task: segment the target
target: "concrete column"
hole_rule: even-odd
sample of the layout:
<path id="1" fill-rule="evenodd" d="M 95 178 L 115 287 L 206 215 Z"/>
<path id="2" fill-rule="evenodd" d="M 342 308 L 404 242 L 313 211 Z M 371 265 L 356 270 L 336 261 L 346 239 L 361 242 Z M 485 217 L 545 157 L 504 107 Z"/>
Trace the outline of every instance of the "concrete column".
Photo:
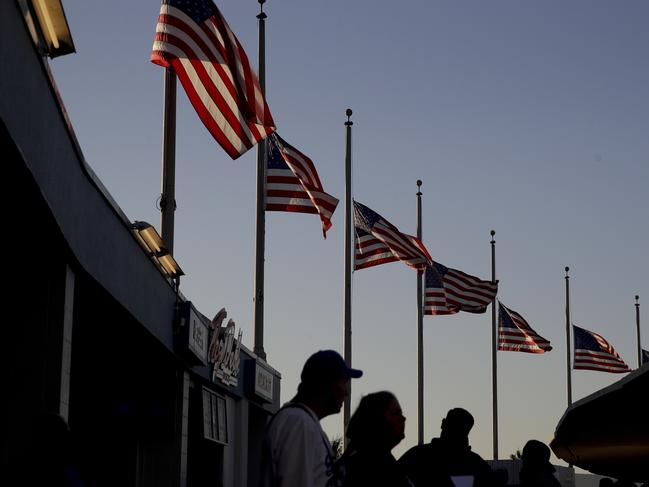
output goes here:
<path id="1" fill-rule="evenodd" d="M 75 274 L 68 264 L 66 267 L 63 302 L 62 344 L 61 363 L 61 371 L 60 390 L 59 413 L 67 422 L 69 415 L 70 381 L 71 360 L 72 352 L 72 335 L 74 312 L 74 302 Z"/>
<path id="2" fill-rule="evenodd" d="M 247 400 L 237 400 L 229 396 L 225 396 L 228 419 L 228 445 L 224 447 L 223 462 L 223 483 L 224 487 L 239 487 L 247 485 L 248 458 L 248 418 L 249 410 Z"/>
<path id="3" fill-rule="evenodd" d="M 179 433 L 180 436 L 179 441 L 179 487 L 187 487 L 187 469 L 188 447 L 188 431 L 189 401 L 190 377 L 188 371 L 182 371 L 181 378 L 180 389 L 181 393 L 179 401 L 180 416 L 179 420 L 180 424 Z"/>

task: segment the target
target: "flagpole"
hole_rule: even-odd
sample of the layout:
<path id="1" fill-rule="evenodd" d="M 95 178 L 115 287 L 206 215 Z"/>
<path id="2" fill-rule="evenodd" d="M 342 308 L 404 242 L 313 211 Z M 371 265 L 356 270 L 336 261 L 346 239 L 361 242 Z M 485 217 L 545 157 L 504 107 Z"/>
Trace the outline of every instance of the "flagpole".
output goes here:
<path id="1" fill-rule="evenodd" d="M 492 373 L 493 421 L 493 459 L 498 461 L 498 417 L 497 394 L 497 341 L 498 333 L 496 319 L 496 299 L 494 295 L 492 302 Z M 496 283 L 496 274 L 495 235 L 495 230 L 491 230 L 491 242 L 492 283 Z"/>
<path id="2" fill-rule="evenodd" d="M 175 150 L 176 128 L 176 75 L 172 68 L 168 67 L 164 69 L 163 120 L 162 170 L 162 185 L 159 205 L 161 213 L 161 236 L 169 251 L 173 255 L 174 239 L 174 214 L 176 208 L 175 193 Z"/>
<path id="3" fill-rule="evenodd" d="M 161 217 L 160 236 L 171 254 L 173 254 L 174 242 L 174 225 L 176 205 L 175 196 L 175 158 L 176 136 L 176 82 L 177 76 L 171 67 L 165 67 L 164 72 L 163 113 L 162 175 L 161 192 L 159 203 Z M 181 440 L 174 442 L 178 461 L 179 485 L 186 485 L 187 451 Z M 177 420 L 175 425 L 180 433 L 180 439 L 187 436 L 187 420 L 188 404 L 186 400 L 181 400 L 177 405 Z M 189 389 L 189 377 L 188 373 L 182 373 L 177 385 L 182 394 Z M 176 308 L 178 305 L 179 276 L 175 278 Z"/>
<path id="4" fill-rule="evenodd" d="M 568 407 L 570 407 L 572 403 L 571 371 L 571 363 L 570 356 L 571 352 L 570 329 L 570 305 L 569 282 L 569 268 L 568 266 L 565 267 L 566 277 L 565 275 L 566 296 L 566 336 L 567 348 L 566 352 L 567 366 L 567 391 Z"/>
<path id="5" fill-rule="evenodd" d="M 637 339 L 638 355 L 638 368 L 642 367 L 642 349 L 641 345 L 640 324 L 640 311 L 639 296 L 637 295 L 635 296 L 636 304 L 635 302 L 636 316 Z"/>
<path id="6" fill-rule="evenodd" d="M 424 440 L 424 365 L 423 342 L 423 304 L 422 283 L 423 271 L 417 270 L 417 326 L 418 348 L 418 444 L 422 444 Z M 418 189 L 417 194 L 417 239 L 422 240 L 422 209 L 421 198 L 422 194 L 420 189 L 422 184 L 422 180 L 417 180 L 417 185 Z"/>
<path id="7" fill-rule="evenodd" d="M 345 122 L 346 130 L 345 184 L 346 189 L 345 193 L 344 242 L 344 359 L 348 366 L 352 367 L 352 359 L 351 300 L 351 274 L 353 262 L 352 213 L 352 159 L 351 155 L 352 131 L 352 127 L 353 123 L 350 118 L 353 112 L 349 107 L 346 111 L 347 121 Z M 343 435 L 343 441 L 345 448 L 347 445 L 347 438 L 345 434 L 347 426 L 349 422 L 351 411 L 351 380 L 349 384 L 348 394 L 344 402 L 343 424 L 344 428 Z"/>
<path id="8" fill-rule="evenodd" d="M 254 312 L 254 353 L 260 358 L 266 360 L 266 355 L 263 345 L 264 331 L 264 269 L 265 247 L 265 183 L 266 163 L 265 159 L 266 139 L 258 141 L 257 150 L 256 215 L 256 250 L 255 273 Z M 265 20 L 267 16 L 263 11 L 264 0 L 258 0 L 260 7 L 260 13 L 256 16 L 259 20 L 258 25 L 258 75 L 261 91 L 265 96 Z"/>

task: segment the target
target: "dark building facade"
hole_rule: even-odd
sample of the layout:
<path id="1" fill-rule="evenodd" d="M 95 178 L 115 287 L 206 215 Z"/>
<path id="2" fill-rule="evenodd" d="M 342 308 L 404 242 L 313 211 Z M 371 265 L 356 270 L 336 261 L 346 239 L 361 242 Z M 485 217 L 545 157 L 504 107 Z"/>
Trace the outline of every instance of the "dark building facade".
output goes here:
<path id="1" fill-rule="evenodd" d="M 33 456 L 33 446 L 45 436 L 34 419 L 47 412 L 58 414 L 68 422 L 72 434 L 74 462 L 86 486 L 255 486 L 260 442 L 267 419 L 279 406 L 280 374 L 242 345 L 231 326 L 213 329 L 210 321 L 192 306 L 138 238 L 136 230 L 85 162 L 48 67 L 47 56 L 55 54 L 41 28 L 41 12 L 28 0 L 0 1 L 0 154 L 5 172 L 3 198 L 6 217 L 4 228 L 6 301 L 2 338 L 4 388 L 0 426 L 0 454 L 3 477 L 21 476 L 39 467 L 40 459 Z M 61 16 L 54 12 L 55 28 L 61 28 Z"/>

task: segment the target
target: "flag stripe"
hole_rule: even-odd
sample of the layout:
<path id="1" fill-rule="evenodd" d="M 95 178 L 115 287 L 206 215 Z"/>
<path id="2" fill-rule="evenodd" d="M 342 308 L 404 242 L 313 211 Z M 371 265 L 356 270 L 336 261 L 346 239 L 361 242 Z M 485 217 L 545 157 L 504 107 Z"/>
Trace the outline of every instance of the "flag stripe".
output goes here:
<path id="1" fill-rule="evenodd" d="M 355 240 L 355 261 L 354 268 L 358 270 L 396 261 L 401 261 L 408 266 L 417 269 L 422 270 L 431 259 L 423 243 L 415 237 L 400 232 L 396 227 L 372 210 L 358 202 L 354 202 Z"/>
<path id="2" fill-rule="evenodd" d="M 274 131 L 274 123 L 265 100 L 258 80 L 241 45 L 214 4 L 207 0 L 166 0 L 161 6 L 151 58 L 152 62 L 174 70 L 201 120 L 212 135 L 227 153 L 235 159 Z M 205 12 L 209 12 L 207 18 L 200 16 Z"/>
<path id="3" fill-rule="evenodd" d="M 574 369 L 583 369 L 617 373 L 629 372 L 630 368 L 621 358 L 615 350 L 602 336 L 598 334 L 573 325 L 574 343 Z"/>
<path id="4" fill-rule="evenodd" d="M 267 152 L 266 187 L 266 201 L 265 210 L 273 211 L 295 212 L 313 214 L 319 213 L 322 225 L 323 233 L 326 239 L 326 232 L 331 226 L 331 217 L 337 206 L 339 200 L 324 191 L 313 162 L 307 156 L 300 152 L 285 141 L 277 134 L 273 134 L 268 140 Z"/>
<path id="5" fill-rule="evenodd" d="M 201 77 L 196 70 L 204 71 L 211 68 L 199 68 L 198 61 L 191 61 L 179 57 L 171 60 L 171 64 L 197 113 L 208 130 L 223 147 L 230 156 L 234 153 L 246 150 L 251 147 L 250 138 L 245 132 L 245 125 L 235 123 L 236 117 L 224 96 L 228 96 L 227 90 L 215 83 L 203 84 L 205 77 Z M 176 51 L 175 45 L 182 44 L 177 40 L 174 46 L 167 48 L 168 52 Z M 178 50 L 179 56 L 182 51 Z"/>
<path id="6" fill-rule="evenodd" d="M 210 36 L 211 32 L 205 24 L 192 28 L 193 21 L 180 10 L 172 7 L 163 5 L 162 9 L 170 13 L 160 16 L 160 20 L 154 51 L 159 50 L 172 55 L 171 62 L 174 69 L 178 69 L 178 63 L 182 64 L 183 72 L 176 72 L 186 91 L 191 88 L 198 96 L 190 99 L 194 107 L 208 113 L 226 135 L 231 144 L 234 137 L 238 138 L 240 143 L 235 145 L 239 148 L 243 146 L 252 147 L 259 132 L 253 125 L 248 126 L 244 120 L 239 120 L 239 107 L 237 103 L 238 95 L 230 73 L 223 68 L 225 64 L 223 52 Z M 252 127 L 256 133 L 254 137 L 251 131 Z"/>
<path id="7" fill-rule="evenodd" d="M 193 21 L 180 10 L 172 7 L 163 5 L 161 10 L 167 10 L 168 14 L 161 14 L 154 51 L 159 50 L 173 55 L 172 60 L 179 60 L 185 69 L 186 77 L 177 73 L 186 91 L 188 83 L 196 91 L 207 94 L 217 105 L 216 109 L 208 110 L 209 114 L 214 114 L 216 120 L 223 118 L 227 119 L 231 129 L 235 131 L 240 140 L 254 140 L 250 132 L 242 134 L 248 128 L 245 122 L 241 123 L 236 119 L 239 109 L 237 102 L 238 95 L 230 73 L 224 69 L 225 62 L 221 45 L 214 43 L 213 32 L 205 25 L 201 25 L 199 29 L 192 29 Z M 207 96 L 203 95 L 199 100 L 191 100 L 196 109 L 196 101 L 204 102 L 200 106 L 210 108 L 210 103 Z M 192 70 L 186 69 L 191 66 Z"/>
<path id="8" fill-rule="evenodd" d="M 536 333 L 519 313 L 506 307 L 499 301 L 499 323 L 498 350 L 505 351 L 517 351 L 531 353 L 544 353 L 553 349 L 550 342 Z"/>
<path id="9" fill-rule="evenodd" d="M 391 262 L 395 262 L 399 260 L 390 250 L 386 245 L 370 236 L 364 237 L 362 241 L 357 240 L 356 244 L 355 261 L 355 269 L 360 269 Z"/>
<path id="10" fill-rule="evenodd" d="M 452 314 L 462 311 L 477 313 L 484 313 L 487 307 L 495 297 L 497 292 L 497 284 L 489 281 L 485 281 L 461 271 L 446 267 L 438 263 L 427 267 L 425 272 L 424 307 L 424 315 L 443 315 Z"/>
<path id="11" fill-rule="evenodd" d="M 242 106 L 242 112 L 246 117 L 246 119 L 255 118 L 260 122 L 272 121 L 265 102 L 259 81 L 253 71 L 245 51 L 223 17 L 219 13 L 218 9 L 214 6 L 216 14 L 208 19 L 212 22 L 205 24 L 211 29 L 213 24 L 215 28 L 214 32 L 225 33 L 225 36 L 220 36 L 226 51 L 228 55 L 227 59 L 232 59 L 234 64 L 233 70 L 237 73 L 237 93 L 248 102 Z M 264 100 L 260 104 L 259 100 Z"/>

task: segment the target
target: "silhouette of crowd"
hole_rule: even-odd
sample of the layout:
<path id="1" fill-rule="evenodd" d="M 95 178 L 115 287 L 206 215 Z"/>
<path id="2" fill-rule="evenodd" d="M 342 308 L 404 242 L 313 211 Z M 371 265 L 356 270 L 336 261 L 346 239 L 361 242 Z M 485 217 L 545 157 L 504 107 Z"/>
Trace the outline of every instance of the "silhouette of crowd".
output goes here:
<path id="1" fill-rule="evenodd" d="M 426 443 L 412 447 L 397 460 L 391 452 L 404 438 L 406 419 L 396 396 L 388 391 L 373 392 L 362 397 L 348 424 L 346 432 L 347 446 L 342 454 L 337 455 L 320 423 L 323 418 L 339 413 L 348 394 L 350 379 L 362 377 L 363 371 L 348 367 L 343 358 L 334 350 L 321 350 L 310 356 L 302 368 L 297 394 L 273 415 L 267 425 L 262 450 L 259 487 L 502 487 L 508 484 L 507 470 L 493 470 L 487 462 L 470 448 L 469 435 L 475 420 L 469 411 L 458 407 L 450 409 L 442 420 L 439 436 Z M 13 475 L 9 475 L 10 485 L 66 487 L 86 487 L 75 465 L 71 432 L 65 420 L 57 414 L 42 414 L 35 419 L 33 437 L 22 461 L 17 464 Z M 526 443 L 520 455 L 519 487 L 562 487 L 555 475 L 555 467 L 550 463 L 551 450 L 544 442 L 532 439 Z M 635 487 L 634 483 L 620 479 L 602 478 L 598 487 Z M 646 481 L 641 487 L 649 487 Z"/>
<path id="2" fill-rule="evenodd" d="M 442 420 L 439 437 L 410 449 L 397 460 L 392 454 L 393 448 L 403 440 L 406 420 L 398 400 L 393 393 L 386 391 L 375 392 L 362 397 L 348 424 L 346 432 L 347 446 L 336 462 L 330 442 L 320 425 L 320 418 L 339 412 L 347 395 L 349 381 L 362 375 L 362 371 L 348 368 L 341 356 L 334 350 L 316 352 L 305 363 L 297 396 L 282 407 L 269 423 L 264 446 L 261 487 L 501 487 L 508 484 L 507 470 L 493 470 L 488 463 L 472 450 L 469 441 L 469 434 L 474 424 L 474 419 L 470 412 L 462 408 L 452 408 Z M 521 453 L 520 487 L 561 487 L 555 475 L 555 468 L 550 462 L 551 450 L 544 442 L 532 439 L 526 443 Z M 604 479 L 599 487 L 630 487 L 636 484 Z"/>

